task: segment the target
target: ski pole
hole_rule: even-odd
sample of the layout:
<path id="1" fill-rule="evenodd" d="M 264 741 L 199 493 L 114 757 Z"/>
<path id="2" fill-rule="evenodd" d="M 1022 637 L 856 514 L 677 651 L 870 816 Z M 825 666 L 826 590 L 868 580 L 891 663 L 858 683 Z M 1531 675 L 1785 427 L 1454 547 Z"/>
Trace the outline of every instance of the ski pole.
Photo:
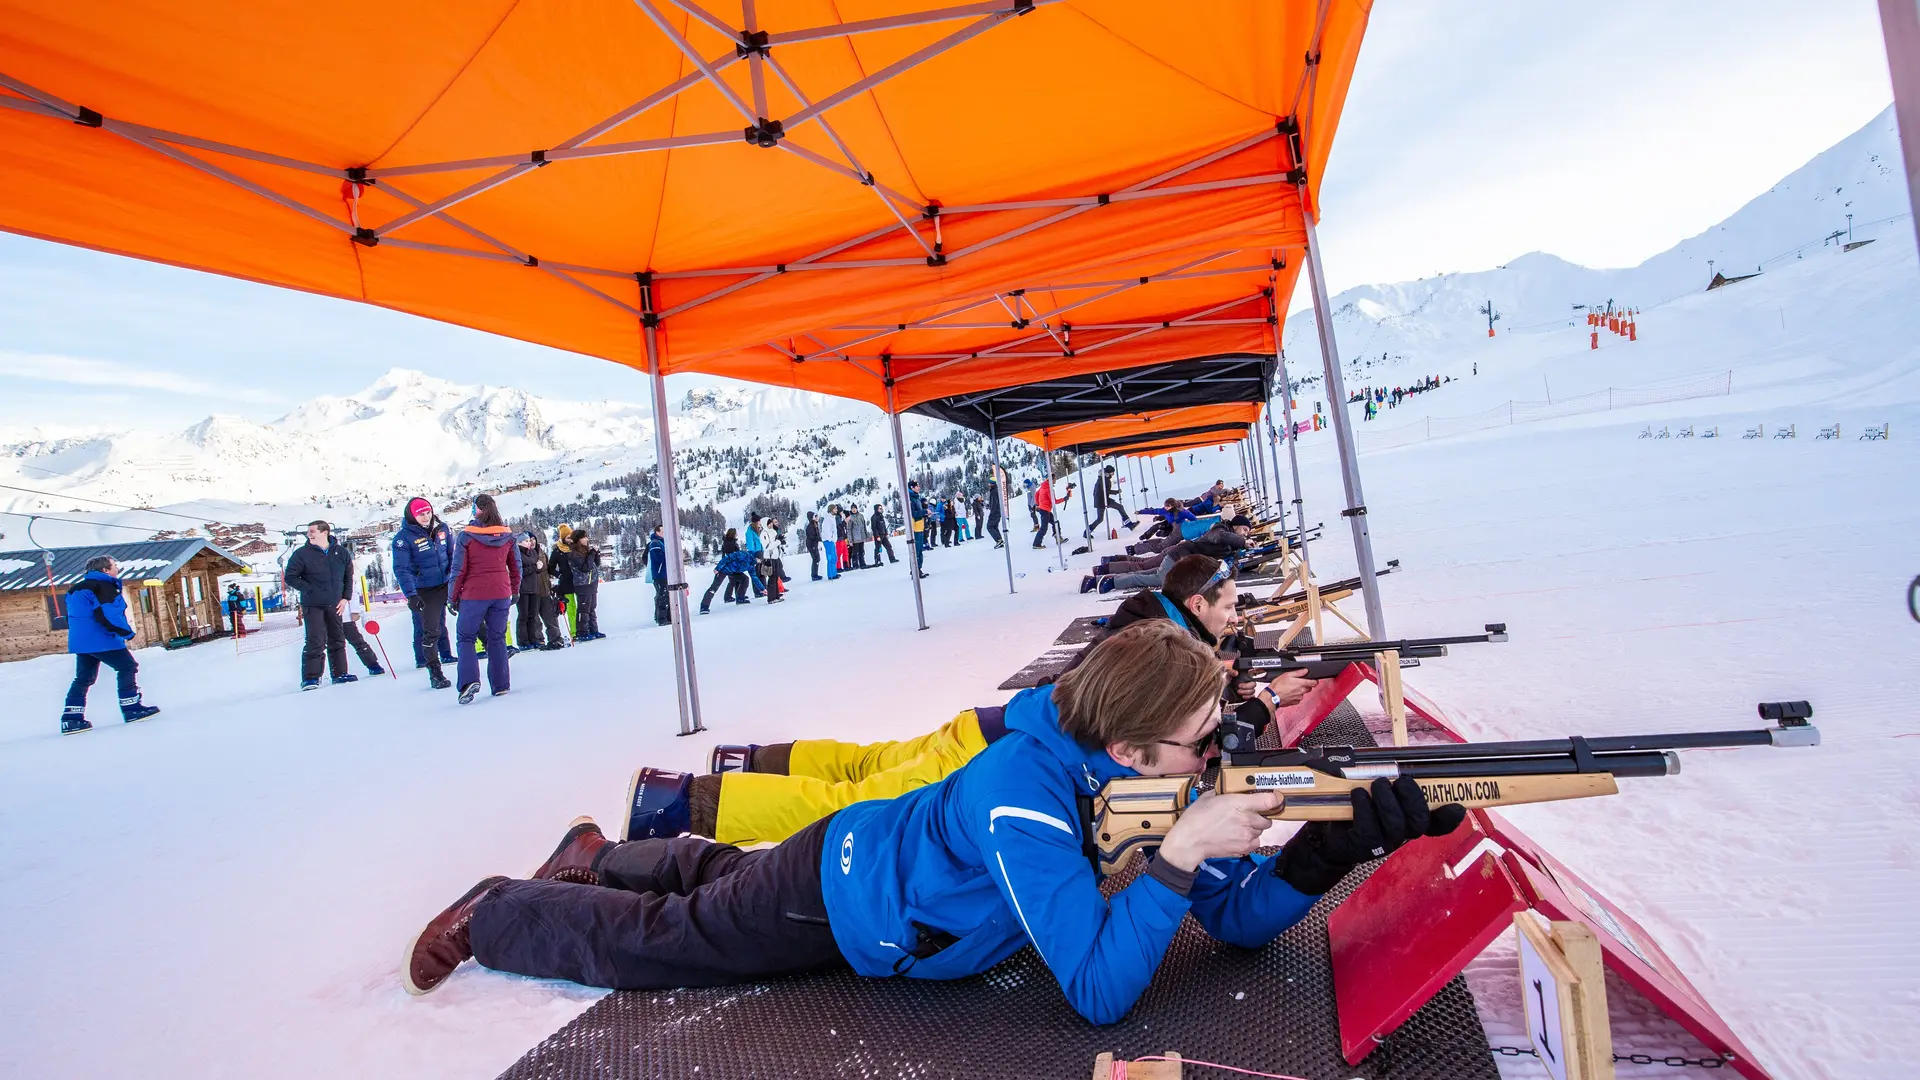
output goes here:
<path id="1" fill-rule="evenodd" d="M 384 649 L 384 644 L 379 635 L 379 623 L 370 619 L 366 623 L 366 629 L 375 639 L 386 665 L 386 669 L 390 676 L 397 680 L 398 676 Z"/>

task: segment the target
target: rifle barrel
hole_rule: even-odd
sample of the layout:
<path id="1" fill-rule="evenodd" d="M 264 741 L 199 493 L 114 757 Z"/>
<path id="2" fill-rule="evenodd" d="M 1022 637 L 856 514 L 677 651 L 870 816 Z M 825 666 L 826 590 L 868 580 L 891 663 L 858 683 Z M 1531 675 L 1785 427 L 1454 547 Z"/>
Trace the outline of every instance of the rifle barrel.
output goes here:
<path id="1" fill-rule="evenodd" d="M 1405 747 L 1355 748 L 1351 752 L 1355 761 L 1400 761 L 1465 760 L 1491 758 L 1532 758 L 1573 755 L 1575 750 L 1571 739 L 1514 741 L 1452 744 L 1431 744 Z M 1596 754 L 1774 745 L 1781 729 L 1746 730 L 1630 736 L 1596 737 L 1585 740 L 1587 749 Z"/>

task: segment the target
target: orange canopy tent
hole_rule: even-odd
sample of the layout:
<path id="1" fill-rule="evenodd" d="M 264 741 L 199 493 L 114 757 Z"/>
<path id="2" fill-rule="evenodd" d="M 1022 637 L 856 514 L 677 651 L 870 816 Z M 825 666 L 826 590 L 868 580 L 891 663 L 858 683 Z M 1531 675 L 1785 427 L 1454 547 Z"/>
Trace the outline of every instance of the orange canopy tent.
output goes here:
<path id="1" fill-rule="evenodd" d="M 1015 437 L 1038 447 L 1061 449 L 1105 443 L 1213 425 L 1237 425 L 1243 431 L 1260 417 L 1263 408 L 1260 404 L 1238 402 L 1226 404 L 1191 406 L 1154 413 L 1137 413 L 1018 433 Z"/>
<path id="2" fill-rule="evenodd" d="M 1297 272 L 1286 252 L 1312 245 L 1312 188 L 1326 160 L 1368 16 L 1364 0 L 1223 0 L 1198 7 L 1140 0 L 996 0 L 951 4 L 889 0 L 747 0 L 716 13 L 691 0 L 602 0 L 560 5 L 474 0 L 353 12 L 275 3 L 182 5 L 133 0 L 112 10 L 0 0 L 0 229 L 375 304 L 648 369 L 662 417 L 665 373 L 696 371 L 829 392 L 899 409 L 934 397 L 1054 374 L 1262 347 L 1275 290 L 1283 306 Z M 678 534 L 667 529 L 684 731 L 700 726 Z M 672 470 L 661 469 L 663 507 L 675 518 Z M 661 423 L 655 436 L 663 462 L 672 452 Z"/>

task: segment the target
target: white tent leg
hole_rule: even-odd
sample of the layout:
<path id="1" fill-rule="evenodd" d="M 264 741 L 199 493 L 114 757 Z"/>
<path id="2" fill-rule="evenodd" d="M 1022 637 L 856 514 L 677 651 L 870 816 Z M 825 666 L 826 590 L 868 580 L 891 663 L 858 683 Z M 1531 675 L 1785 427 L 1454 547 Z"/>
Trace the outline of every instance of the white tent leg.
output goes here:
<path id="1" fill-rule="evenodd" d="M 918 629 L 924 630 L 929 627 L 925 616 L 921 580 L 922 573 L 919 549 L 912 527 L 913 519 L 908 489 L 909 477 L 905 460 L 903 438 L 899 416 L 895 406 L 895 393 L 889 365 L 888 379 L 886 385 L 889 416 L 899 483 L 899 493 L 903 520 L 906 524 L 909 553 L 910 578 L 914 596 Z"/>
<path id="2" fill-rule="evenodd" d="M 1359 471 L 1332 320 L 1332 314 L 1325 287 L 1314 215 L 1303 210 L 1308 274 L 1312 290 L 1317 329 L 1347 503 L 1342 515 L 1350 521 L 1370 638 L 1385 641 L 1386 630 Z"/>
<path id="3" fill-rule="evenodd" d="M 666 554 L 669 604 L 682 737 L 705 730 L 702 719 L 691 629 L 690 609 L 677 512 L 677 485 L 674 473 L 666 391 L 662 374 L 656 325 L 642 325 L 653 403 L 658 479 Z M 651 308 L 651 284 L 643 285 L 643 305 Z"/>

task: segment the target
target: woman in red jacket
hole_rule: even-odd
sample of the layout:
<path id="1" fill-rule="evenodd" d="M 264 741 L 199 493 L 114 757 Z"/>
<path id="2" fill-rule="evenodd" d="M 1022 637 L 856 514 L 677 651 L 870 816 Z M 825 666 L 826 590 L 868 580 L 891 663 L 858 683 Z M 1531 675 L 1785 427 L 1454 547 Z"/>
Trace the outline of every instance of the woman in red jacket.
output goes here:
<path id="1" fill-rule="evenodd" d="M 475 641 L 484 628 L 486 637 L 488 681 L 493 697 L 508 693 L 510 682 L 505 633 L 512 599 L 518 594 L 522 571 L 518 551 L 510 530 L 504 524 L 492 496 L 483 494 L 475 498 L 474 519 L 454 538 L 449 600 L 458 616 L 457 624 L 459 701 L 463 705 L 471 702 L 480 689 Z"/>

